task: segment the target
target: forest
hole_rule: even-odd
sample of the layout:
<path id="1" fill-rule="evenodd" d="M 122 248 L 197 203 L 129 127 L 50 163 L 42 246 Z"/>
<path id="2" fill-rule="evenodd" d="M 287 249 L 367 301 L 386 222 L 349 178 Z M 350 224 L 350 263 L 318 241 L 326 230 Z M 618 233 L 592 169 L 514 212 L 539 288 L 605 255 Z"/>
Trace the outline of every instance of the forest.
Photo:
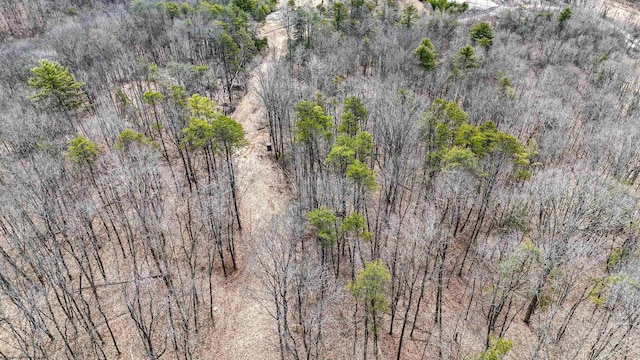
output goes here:
<path id="1" fill-rule="evenodd" d="M 599 1 L 500 4 L 480 9 L 472 2 L 393 0 L 0 0 L 0 358 L 5 359 L 624 359 L 640 359 L 640 191 L 639 31 L 631 23 L 617 21 L 597 9 Z"/>

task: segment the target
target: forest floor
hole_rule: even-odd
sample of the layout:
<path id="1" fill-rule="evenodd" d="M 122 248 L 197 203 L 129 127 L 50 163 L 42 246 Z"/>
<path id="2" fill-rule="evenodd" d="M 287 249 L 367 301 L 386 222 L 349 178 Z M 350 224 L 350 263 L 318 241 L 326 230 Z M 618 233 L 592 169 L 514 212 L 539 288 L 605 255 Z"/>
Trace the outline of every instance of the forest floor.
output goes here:
<path id="1" fill-rule="evenodd" d="M 239 152 L 237 167 L 243 230 L 237 248 L 239 270 L 227 278 L 217 299 L 218 307 L 214 336 L 211 340 L 217 344 L 211 347 L 216 350 L 215 358 L 234 359 L 272 359 L 278 356 L 275 323 L 266 310 L 255 296 L 255 289 L 259 287 L 258 280 L 251 270 L 250 262 L 252 250 L 251 244 L 257 235 L 265 231 L 272 215 L 283 212 L 290 198 L 290 192 L 283 171 L 276 163 L 272 153 L 266 151 L 266 145 L 269 141 L 269 132 L 258 91 L 258 77 L 265 72 L 281 56 L 285 55 L 287 36 L 281 20 L 276 17 L 269 17 L 261 28 L 261 34 L 268 39 L 269 49 L 258 66 L 251 72 L 247 92 L 239 102 L 234 112 L 231 116 L 242 125 L 249 145 Z"/>

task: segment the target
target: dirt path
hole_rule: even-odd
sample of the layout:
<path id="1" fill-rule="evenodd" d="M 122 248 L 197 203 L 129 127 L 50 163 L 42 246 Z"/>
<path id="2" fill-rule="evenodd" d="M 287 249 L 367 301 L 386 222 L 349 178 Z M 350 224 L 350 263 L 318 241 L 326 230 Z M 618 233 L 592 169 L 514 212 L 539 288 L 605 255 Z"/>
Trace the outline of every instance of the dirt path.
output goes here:
<path id="1" fill-rule="evenodd" d="M 247 93 L 237 105 L 232 117 L 243 126 L 249 145 L 239 153 L 237 162 L 243 231 L 237 245 L 239 271 L 234 274 L 222 284 L 217 300 L 218 308 L 212 350 L 212 358 L 237 359 L 273 359 L 278 358 L 275 323 L 262 306 L 252 295 L 252 290 L 259 286 L 256 278 L 250 269 L 251 241 L 264 229 L 272 214 L 283 211 L 289 199 L 289 195 L 283 173 L 275 163 L 272 154 L 266 151 L 266 145 L 269 141 L 268 127 L 263 113 L 261 101 L 257 92 L 257 76 L 268 70 L 269 65 L 282 55 L 286 44 L 286 34 L 281 21 L 271 18 L 263 25 L 261 33 L 268 38 L 269 49 L 262 62 L 251 72 Z"/>

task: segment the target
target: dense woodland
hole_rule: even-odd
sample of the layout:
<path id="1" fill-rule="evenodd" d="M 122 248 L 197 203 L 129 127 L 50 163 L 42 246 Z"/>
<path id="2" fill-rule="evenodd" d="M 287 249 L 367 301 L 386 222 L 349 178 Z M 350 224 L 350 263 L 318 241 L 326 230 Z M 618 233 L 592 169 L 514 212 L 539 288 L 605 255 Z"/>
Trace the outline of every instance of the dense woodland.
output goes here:
<path id="1" fill-rule="evenodd" d="M 269 0 L 195 1 L 119 0 L 4 0 L 0 2 L 0 356 L 5 359 L 231 358 L 223 344 L 212 342 L 226 327 L 217 314 L 224 292 L 248 278 L 252 285 L 241 293 L 269 316 L 270 359 L 637 359 L 640 355 L 640 285 L 638 187 L 640 183 L 640 116 L 638 97 L 638 55 L 620 29 L 636 34 L 585 7 L 510 7 L 482 13 L 442 0 L 410 5 L 393 1 L 356 0 L 315 4 L 279 3 Z M 284 209 L 269 207 L 268 202 L 247 204 L 245 194 L 264 179 L 249 179 L 246 162 L 254 145 L 282 177 Z M 252 144 L 233 110 L 252 91 L 257 94 L 256 114 L 274 150 L 267 153 L 263 143 Z M 261 29 L 266 20 L 285 30 L 282 50 Z M 262 227 L 252 223 L 251 211 L 262 218 Z"/>

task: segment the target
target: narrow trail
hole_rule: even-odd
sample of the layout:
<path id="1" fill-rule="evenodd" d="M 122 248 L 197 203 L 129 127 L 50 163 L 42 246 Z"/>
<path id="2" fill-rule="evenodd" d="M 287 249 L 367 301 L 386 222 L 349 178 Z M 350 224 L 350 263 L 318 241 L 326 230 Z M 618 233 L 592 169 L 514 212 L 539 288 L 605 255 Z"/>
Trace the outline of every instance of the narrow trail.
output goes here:
<path id="1" fill-rule="evenodd" d="M 252 295 L 252 290 L 260 287 L 250 267 L 251 243 L 257 235 L 264 231 L 272 215 L 283 211 L 290 197 L 287 183 L 281 170 L 276 164 L 272 154 L 266 151 L 266 145 L 269 141 L 268 125 L 264 116 L 258 90 L 258 76 L 266 71 L 282 55 L 286 46 L 287 37 L 281 20 L 267 20 L 261 29 L 261 36 L 267 36 L 269 47 L 260 64 L 251 72 L 247 92 L 237 105 L 232 117 L 242 125 L 249 145 L 238 154 L 237 165 L 241 219 L 243 223 L 242 235 L 237 241 L 238 266 L 239 270 L 219 285 L 217 302 L 216 327 L 211 340 L 213 344 L 211 358 L 238 359 L 273 359 L 278 358 L 277 338 L 274 320 L 269 315 L 266 310 Z"/>

